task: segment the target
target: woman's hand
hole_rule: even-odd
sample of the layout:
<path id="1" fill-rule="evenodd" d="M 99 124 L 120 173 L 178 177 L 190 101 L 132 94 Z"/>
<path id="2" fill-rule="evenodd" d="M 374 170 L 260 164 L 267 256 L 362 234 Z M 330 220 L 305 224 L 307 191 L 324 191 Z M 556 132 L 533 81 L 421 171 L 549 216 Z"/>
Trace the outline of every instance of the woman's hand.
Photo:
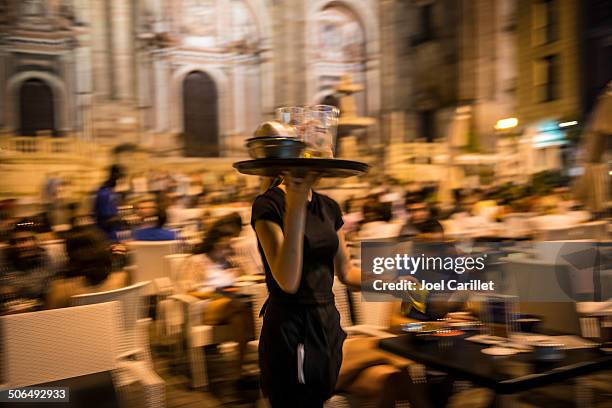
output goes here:
<path id="1" fill-rule="evenodd" d="M 286 198 L 287 212 L 290 212 L 304 208 L 311 193 L 311 188 L 317 179 L 317 175 L 314 173 L 309 173 L 303 177 L 293 175 L 287 172 L 284 176 L 286 188 Z"/>

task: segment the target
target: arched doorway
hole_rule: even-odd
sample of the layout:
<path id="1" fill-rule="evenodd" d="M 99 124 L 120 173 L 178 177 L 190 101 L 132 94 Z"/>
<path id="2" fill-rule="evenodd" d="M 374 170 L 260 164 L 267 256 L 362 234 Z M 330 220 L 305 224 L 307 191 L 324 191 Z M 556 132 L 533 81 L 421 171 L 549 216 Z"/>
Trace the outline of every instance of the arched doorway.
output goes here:
<path id="1" fill-rule="evenodd" d="M 183 105 L 184 127 L 185 155 L 189 157 L 215 157 L 219 156 L 219 127 L 218 104 L 218 95 L 216 86 L 212 78 L 202 71 L 193 71 L 186 76 L 183 82 Z"/>
<path id="2" fill-rule="evenodd" d="M 354 98 L 357 106 L 357 110 L 360 115 L 366 115 L 368 111 L 367 106 L 366 47 L 366 37 L 364 28 L 359 18 L 353 10 L 339 3 L 333 3 L 316 12 L 314 22 L 316 30 L 313 40 L 315 47 L 315 52 L 309 54 L 312 59 L 310 63 L 314 71 L 314 76 L 316 87 L 315 92 L 321 92 L 327 89 L 334 89 L 339 82 L 343 74 L 350 74 L 353 82 L 364 86 L 364 91 L 356 94 Z M 327 95 L 325 104 L 334 105 L 335 95 Z"/>
<path id="3" fill-rule="evenodd" d="M 321 100 L 321 104 L 333 106 L 337 108 L 340 108 L 340 102 L 338 97 L 334 94 L 328 94 Z"/>
<path id="4" fill-rule="evenodd" d="M 53 92 L 50 86 L 43 80 L 36 78 L 32 78 L 23 82 L 19 90 L 19 135 L 35 136 L 38 131 L 51 131 L 54 136 L 58 136 L 55 121 L 55 117 Z"/>

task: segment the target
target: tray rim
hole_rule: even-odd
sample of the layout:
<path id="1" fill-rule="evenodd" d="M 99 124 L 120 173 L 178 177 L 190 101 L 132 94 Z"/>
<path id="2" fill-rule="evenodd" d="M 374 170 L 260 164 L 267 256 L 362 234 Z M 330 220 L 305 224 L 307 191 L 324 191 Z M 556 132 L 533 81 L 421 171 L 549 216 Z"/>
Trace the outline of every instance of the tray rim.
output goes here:
<path id="1" fill-rule="evenodd" d="M 335 169 L 356 172 L 356 175 L 367 173 L 371 167 L 369 164 L 362 162 L 352 160 L 340 159 L 314 158 L 262 158 L 258 159 L 252 159 L 239 161 L 232 164 L 232 167 L 242 174 L 251 175 L 240 171 L 240 167 L 247 165 L 254 165 L 258 162 L 265 163 L 274 167 L 286 166 L 287 169 L 310 169 L 314 171 L 318 169 L 322 171 Z M 338 166 L 328 166 L 330 167 L 312 166 L 308 164 L 317 162 L 322 163 L 327 163 L 335 163 L 340 165 Z M 300 161 L 292 165 L 287 166 L 288 161 L 296 161 L 296 160 Z"/>

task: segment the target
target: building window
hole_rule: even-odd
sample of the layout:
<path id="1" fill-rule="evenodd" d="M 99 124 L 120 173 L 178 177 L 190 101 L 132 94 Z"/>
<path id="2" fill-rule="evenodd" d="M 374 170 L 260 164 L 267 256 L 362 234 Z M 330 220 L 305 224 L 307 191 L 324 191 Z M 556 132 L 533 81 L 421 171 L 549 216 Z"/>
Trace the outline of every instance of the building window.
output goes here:
<path id="1" fill-rule="evenodd" d="M 418 31 L 412 39 L 412 45 L 417 45 L 434 39 L 434 26 L 433 3 L 428 3 L 418 6 Z"/>
<path id="2" fill-rule="evenodd" d="M 421 29 L 420 36 L 423 41 L 427 41 L 433 39 L 434 35 L 433 31 L 433 4 L 429 3 L 424 5 L 420 7 L 420 27 Z"/>
<path id="3" fill-rule="evenodd" d="M 558 38 L 558 15 L 557 0 L 536 0 L 533 4 L 533 26 L 533 45 L 536 46 L 550 43 L 556 41 Z"/>
<path id="4" fill-rule="evenodd" d="M 558 55 L 550 55 L 536 61 L 534 65 L 534 84 L 535 98 L 537 102 L 547 102 L 555 100 L 559 98 L 559 70 Z"/>
<path id="5" fill-rule="evenodd" d="M 420 113 L 419 122 L 419 138 L 425 138 L 428 143 L 432 143 L 436 139 L 435 128 L 435 110 L 427 110 Z"/>

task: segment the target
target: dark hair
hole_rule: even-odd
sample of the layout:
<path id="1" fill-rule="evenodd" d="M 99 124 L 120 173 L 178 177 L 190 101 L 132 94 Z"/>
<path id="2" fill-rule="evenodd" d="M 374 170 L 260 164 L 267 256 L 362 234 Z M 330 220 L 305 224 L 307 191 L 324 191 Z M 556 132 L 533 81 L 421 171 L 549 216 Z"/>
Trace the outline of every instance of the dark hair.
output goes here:
<path id="1" fill-rule="evenodd" d="M 158 204 L 157 211 L 157 228 L 161 228 L 166 224 L 167 220 L 167 212 L 165 207 L 163 206 L 159 206 Z"/>
<path id="2" fill-rule="evenodd" d="M 388 202 L 383 202 L 373 201 L 365 204 L 363 212 L 364 212 L 365 222 L 369 222 L 380 221 L 389 222 L 392 218 L 392 203 Z"/>
<path id="3" fill-rule="evenodd" d="M 105 184 L 110 186 L 113 187 L 116 185 L 117 180 L 121 178 L 125 175 L 125 172 L 124 167 L 118 164 L 113 164 L 109 169 L 108 177 L 105 183 Z"/>
<path id="4" fill-rule="evenodd" d="M 124 176 L 125 172 L 124 167 L 118 164 L 113 164 L 109 169 L 109 178 L 119 178 L 123 176 Z"/>
<path id="5" fill-rule="evenodd" d="M 16 242 L 16 233 L 25 232 L 35 235 L 36 231 L 36 224 L 33 219 L 25 218 L 14 224 L 12 230 L 10 231 L 8 239 L 9 247 L 5 249 L 7 263 L 12 267 L 18 270 L 23 270 L 41 267 L 44 263 L 45 259 L 45 252 L 43 248 L 39 247 L 38 246 L 37 255 L 26 262 L 19 257 L 18 251 L 15 246 Z"/>
<path id="6" fill-rule="evenodd" d="M 208 254 L 214 249 L 215 245 L 223 239 L 228 238 L 232 238 L 236 236 L 235 232 L 232 228 L 227 225 L 212 226 L 205 234 L 202 243 L 195 249 L 194 253 L 203 253 Z"/>
<path id="7" fill-rule="evenodd" d="M 84 276 L 89 285 L 96 285 L 101 283 L 106 280 L 112 269 L 112 254 L 110 248 L 110 244 L 103 233 L 94 227 L 90 226 L 84 226 L 80 227 L 75 227 L 70 233 L 66 241 L 66 250 L 68 257 L 68 270 L 69 276 Z"/>
<path id="8" fill-rule="evenodd" d="M 222 228 L 235 231 L 235 236 L 239 235 L 242 229 L 242 218 L 238 212 L 233 212 L 223 216 L 216 220 L 212 225 L 210 229 Z"/>
<path id="9" fill-rule="evenodd" d="M 419 224 L 418 227 L 420 233 L 443 233 L 444 231 L 442 226 L 439 221 L 435 220 L 429 220 Z"/>

